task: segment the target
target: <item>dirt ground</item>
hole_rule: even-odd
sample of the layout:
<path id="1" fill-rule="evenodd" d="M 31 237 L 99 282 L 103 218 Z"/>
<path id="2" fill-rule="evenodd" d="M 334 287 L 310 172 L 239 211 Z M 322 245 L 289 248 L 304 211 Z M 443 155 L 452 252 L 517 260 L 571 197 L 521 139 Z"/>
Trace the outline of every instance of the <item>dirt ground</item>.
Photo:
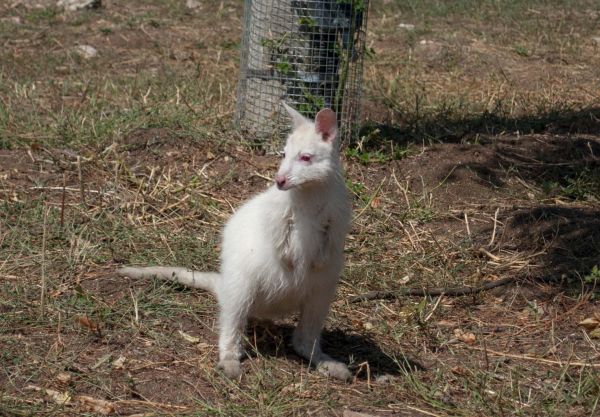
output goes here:
<path id="1" fill-rule="evenodd" d="M 324 351 L 349 364 L 355 378 L 348 384 L 319 377 L 290 347 L 294 318 L 249 326 L 243 378 L 233 382 L 216 372 L 216 303 L 208 294 L 157 281 L 150 282 L 117 277 L 114 268 L 124 264 L 175 264 L 205 270 L 218 268 L 219 230 L 238 204 L 270 185 L 280 158 L 271 151 L 243 141 L 232 127 L 242 2 L 201 2 L 194 10 L 177 1 L 124 2 L 112 0 L 97 9 L 67 13 L 44 1 L 19 1 L 0 5 L 0 262 L 0 416 L 161 415 L 475 416 L 515 415 L 596 416 L 600 397 L 600 314 L 596 287 L 600 276 L 600 43 L 600 10 L 594 2 L 515 4 L 511 2 L 459 2 L 445 10 L 437 1 L 409 7 L 386 1 L 372 1 L 368 43 L 376 57 L 365 62 L 364 128 L 357 142 L 343 145 L 343 162 L 355 212 L 346 247 L 346 265 L 323 337 Z M 99 54 L 93 58 L 82 57 L 76 46 L 93 45 Z M 354 297 L 377 290 L 382 297 L 356 302 Z M 483 291 L 472 290 L 500 279 L 507 284 Z"/>

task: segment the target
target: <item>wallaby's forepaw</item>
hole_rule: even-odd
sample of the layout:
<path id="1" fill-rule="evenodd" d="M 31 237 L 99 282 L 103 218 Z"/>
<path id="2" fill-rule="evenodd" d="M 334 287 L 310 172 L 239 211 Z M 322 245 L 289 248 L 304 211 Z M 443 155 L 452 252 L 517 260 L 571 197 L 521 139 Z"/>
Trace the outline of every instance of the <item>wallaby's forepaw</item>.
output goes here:
<path id="1" fill-rule="evenodd" d="M 230 359 L 228 360 L 223 360 L 218 363 L 217 368 L 221 370 L 227 377 L 232 379 L 236 379 L 240 377 L 242 373 L 241 363 L 237 360 Z"/>
<path id="2" fill-rule="evenodd" d="M 322 374 L 328 377 L 335 378 L 340 380 L 347 381 L 351 379 L 352 375 L 347 366 L 340 362 L 332 360 L 327 360 L 319 363 L 316 368 Z"/>

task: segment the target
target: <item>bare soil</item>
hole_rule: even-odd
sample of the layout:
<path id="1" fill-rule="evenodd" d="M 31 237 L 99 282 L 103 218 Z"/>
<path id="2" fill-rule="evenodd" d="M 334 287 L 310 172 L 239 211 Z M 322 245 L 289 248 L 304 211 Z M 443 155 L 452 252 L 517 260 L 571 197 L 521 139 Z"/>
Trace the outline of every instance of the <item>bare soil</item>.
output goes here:
<path id="1" fill-rule="evenodd" d="M 343 161 L 355 210 L 346 250 L 347 265 L 323 337 L 325 351 L 349 364 L 356 378 L 349 384 L 323 379 L 293 352 L 289 341 L 295 318 L 273 323 L 253 323 L 249 329 L 242 381 L 230 381 L 216 372 L 217 307 L 210 295 L 161 282 L 138 281 L 117 277 L 114 268 L 129 263 L 179 263 L 202 269 L 218 268 L 219 230 L 238 204 L 270 185 L 280 157 L 239 139 L 231 128 L 241 11 L 237 2 L 203 2 L 199 10 L 188 11 L 181 2 L 138 4 L 105 0 L 100 10 L 66 14 L 46 5 L 39 9 L 26 2 L 0 6 L 3 17 L 19 17 L 23 23 L 1 33 L 0 74 L 15 85 L 0 90 L 0 105 L 11 109 L 0 135 L 0 173 L 0 296 L 1 330 L 0 415 L 346 415 L 353 411 L 379 416 L 470 415 L 594 415 L 600 396 L 598 339 L 577 324 L 599 313 L 593 268 L 600 266 L 600 131 L 597 84 L 597 48 L 587 37 L 572 56 L 541 42 L 536 50 L 513 52 L 515 28 L 492 24 L 489 42 L 468 38 L 488 24 L 465 16 L 431 25 L 421 35 L 397 31 L 405 16 L 386 2 L 376 2 L 370 39 L 380 61 L 368 63 L 365 125 L 379 129 L 376 143 L 343 144 Z M 484 101 L 523 93 L 513 115 L 477 113 L 449 117 L 445 112 L 416 115 L 400 101 L 414 98 L 394 91 L 388 75 L 404 63 L 393 61 L 395 47 L 416 61 L 416 72 L 425 71 L 415 85 L 446 77 L 449 98 L 462 86 L 471 98 L 491 91 Z M 350 297 L 367 291 L 466 287 L 513 276 L 514 283 L 470 296 L 408 297 L 352 303 Z M 548 91 L 555 77 L 568 79 L 556 89 L 573 90 L 568 109 L 550 106 L 531 115 L 525 90 Z M 407 148 L 402 158 L 360 162 L 348 149 L 393 155 L 390 147 Z M 71 51 L 76 44 L 96 45 L 99 57 L 89 63 Z M 138 115 L 101 129 L 102 123 L 123 109 L 139 110 Z M 21 117 L 31 113 L 44 129 L 28 129 Z M 596 9 L 583 1 L 576 23 Z M 196 92 L 189 84 L 169 84 L 175 78 L 207 87 Z M 494 90 L 509 78 L 510 92 Z M 495 62 L 497 79 L 488 73 L 490 60 Z M 436 89 L 426 100 L 443 100 Z M 74 110 L 73 120 L 56 116 Z M 43 307 L 40 294 L 43 279 L 46 284 Z M 449 28 L 461 28 L 452 39 Z"/>

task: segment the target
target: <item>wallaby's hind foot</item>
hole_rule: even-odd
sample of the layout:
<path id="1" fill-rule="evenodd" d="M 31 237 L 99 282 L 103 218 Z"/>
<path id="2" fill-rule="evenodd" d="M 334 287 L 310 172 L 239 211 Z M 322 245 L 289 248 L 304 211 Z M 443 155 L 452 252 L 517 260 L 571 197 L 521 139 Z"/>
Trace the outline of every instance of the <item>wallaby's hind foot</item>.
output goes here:
<path id="1" fill-rule="evenodd" d="M 347 366 L 343 363 L 332 359 L 327 359 L 329 360 L 324 360 L 317 364 L 317 371 L 323 375 L 344 381 L 349 381 L 352 377 L 351 373 Z"/>
<path id="2" fill-rule="evenodd" d="M 236 379 L 240 377 L 242 372 L 241 364 L 239 360 L 231 359 L 223 360 L 218 362 L 217 369 L 221 370 L 225 376 L 232 379 Z"/>

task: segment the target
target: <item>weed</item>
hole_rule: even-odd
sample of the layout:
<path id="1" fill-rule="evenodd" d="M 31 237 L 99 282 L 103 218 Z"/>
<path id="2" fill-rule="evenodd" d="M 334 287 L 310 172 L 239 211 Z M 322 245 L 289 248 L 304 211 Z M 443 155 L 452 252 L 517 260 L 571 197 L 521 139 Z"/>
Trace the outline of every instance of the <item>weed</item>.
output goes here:
<path id="1" fill-rule="evenodd" d="M 517 45 L 514 47 L 514 51 L 519 55 L 525 57 L 529 57 L 531 54 L 529 50 L 525 47 L 521 45 Z"/>
<path id="2" fill-rule="evenodd" d="M 591 285 L 596 286 L 600 280 L 600 268 L 596 265 L 594 265 L 588 274 L 584 276 L 584 282 L 587 284 Z"/>

